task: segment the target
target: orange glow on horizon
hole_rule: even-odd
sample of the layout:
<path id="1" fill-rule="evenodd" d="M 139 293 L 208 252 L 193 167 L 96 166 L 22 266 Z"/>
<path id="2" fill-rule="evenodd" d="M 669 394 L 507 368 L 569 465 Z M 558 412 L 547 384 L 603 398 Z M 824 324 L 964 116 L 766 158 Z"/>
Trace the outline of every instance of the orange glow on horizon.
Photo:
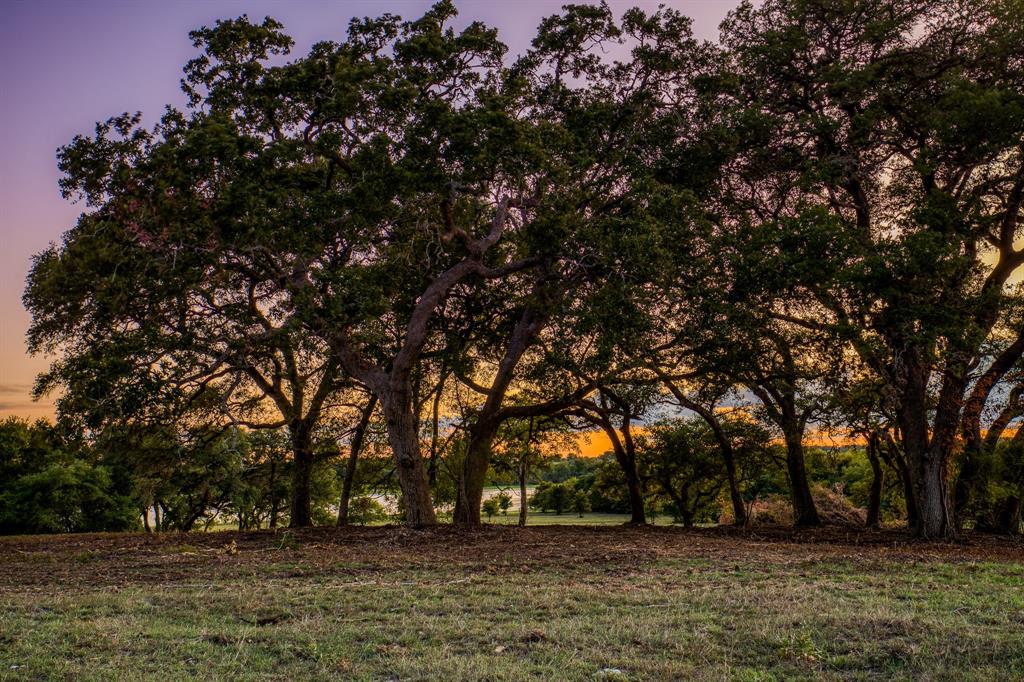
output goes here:
<path id="1" fill-rule="evenodd" d="M 612 450 L 611 442 L 606 433 L 600 430 L 577 433 L 578 454 L 582 457 L 589 458 L 598 457 Z M 804 441 L 805 447 L 844 447 L 862 445 L 866 442 L 860 437 L 851 437 L 847 435 L 835 435 L 822 432 L 808 433 Z M 645 431 L 641 428 L 633 428 L 634 435 L 639 435 Z M 782 444 L 781 440 L 777 440 L 777 444 Z"/>

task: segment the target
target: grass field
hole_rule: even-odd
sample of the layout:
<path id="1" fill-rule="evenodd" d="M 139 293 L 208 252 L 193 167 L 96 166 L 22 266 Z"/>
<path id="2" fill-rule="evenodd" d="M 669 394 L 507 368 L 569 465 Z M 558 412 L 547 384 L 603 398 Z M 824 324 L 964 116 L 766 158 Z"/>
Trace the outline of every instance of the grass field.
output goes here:
<path id="1" fill-rule="evenodd" d="M 318 529 L 299 532 L 74 536 L 0 539 L 0 679 L 25 679 L 460 680 L 865 679 L 1022 679 L 1024 670 L 1024 550 L 1016 539 L 977 539 L 962 545 L 914 544 L 899 532 L 856 533 L 832 529 L 811 534 L 777 530 L 738 534 L 722 530 L 555 526 L 521 529 L 493 525 L 473 533 L 446 527 L 423 531 L 394 528 Z"/>

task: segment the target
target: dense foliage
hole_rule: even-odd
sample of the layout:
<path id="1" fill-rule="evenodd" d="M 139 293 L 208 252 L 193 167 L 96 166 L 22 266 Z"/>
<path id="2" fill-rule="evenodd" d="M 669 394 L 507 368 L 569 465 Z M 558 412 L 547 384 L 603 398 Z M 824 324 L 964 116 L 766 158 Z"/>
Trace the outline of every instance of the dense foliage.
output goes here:
<path id="1" fill-rule="evenodd" d="M 8 418 L 0 423 L 0 533 L 54 533 L 131 530 L 139 526 L 138 512 L 129 496 L 118 490 L 114 483 L 111 469 L 103 464 L 90 449 L 42 421 L 31 424 L 15 418 Z"/>

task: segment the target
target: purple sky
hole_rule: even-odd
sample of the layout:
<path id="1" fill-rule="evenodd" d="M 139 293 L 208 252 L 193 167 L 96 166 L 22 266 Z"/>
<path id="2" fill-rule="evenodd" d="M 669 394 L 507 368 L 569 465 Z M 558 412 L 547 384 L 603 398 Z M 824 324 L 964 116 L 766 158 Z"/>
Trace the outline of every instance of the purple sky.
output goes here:
<path id="1" fill-rule="evenodd" d="M 0 415 L 49 416 L 53 411 L 50 402 L 33 403 L 28 394 L 35 375 L 47 366 L 47 358 L 26 356 L 24 338 L 29 318 L 20 301 L 31 258 L 73 225 L 80 208 L 63 200 L 58 193 L 55 150 L 79 133 L 90 133 L 95 122 L 125 111 L 142 111 L 148 124 L 153 122 L 166 104 L 184 105 L 179 83 L 181 66 L 195 54 L 187 35 L 191 29 L 246 12 L 254 20 L 269 15 L 283 22 L 296 43 L 293 54 L 302 55 L 316 40 L 341 39 L 349 18 L 391 12 L 410 18 L 418 16 L 432 3 L 424 0 L 244 1 L 227 0 L 75 1 L 7 0 L 0 5 Z M 515 54 L 527 47 L 539 19 L 558 10 L 563 0 L 457 0 L 461 23 L 479 19 L 500 29 L 500 37 Z M 696 35 L 714 40 L 718 24 L 737 0 L 663 0 L 693 18 Z M 653 11 L 659 3 L 653 0 L 614 0 L 610 3 L 617 15 L 634 4 Z"/>

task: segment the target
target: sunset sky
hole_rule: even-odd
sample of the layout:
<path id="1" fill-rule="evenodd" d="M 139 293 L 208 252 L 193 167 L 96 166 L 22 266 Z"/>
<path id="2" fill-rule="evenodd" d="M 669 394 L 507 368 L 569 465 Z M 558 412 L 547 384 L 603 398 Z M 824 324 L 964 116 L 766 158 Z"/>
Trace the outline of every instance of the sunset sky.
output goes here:
<path id="1" fill-rule="evenodd" d="M 55 2 L 7 0 L 0 7 L 0 274 L 0 415 L 48 416 L 53 412 L 50 402 L 32 403 L 29 392 L 35 375 L 47 366 L 47 358 L 26 356 L 25 333 L 30 319 L 20 301 L 31 258 L 72 226 L 81 208 L 65 201 L 58 195 L 55 150 L 79 133 L 89 134 L 95 122 L 125 111 L 142 111 L 148 124 L 153 122 L 166 104 L 184 105 L 179 85 L 182 65 L 195 54 L 188 37 L 189 30 L 244 13 L 257 20 L 268 14 L 283 22 L 296 43 L 294 54 L 303 54 L 314 41 L 342 38 L 348 18 L 390 12 L 410 18 L 420 15 L 432 3 L 420 0 L 251 1 L 212 0 Z M 457 0 L 461 23 L 479 19 L 500 29 L 501 37 L 515 53 L 525 49 L 540 18 L 557 10 L 562 0 Z M 697 36 L 714 40 L 719 22 L 736 3 L 732 0 L 667 0 L 663 3 L 692 16 Z M 617 14 L 634 4 L 652 11 L 660 3 L 648 0 L 609 2 Z"/>

